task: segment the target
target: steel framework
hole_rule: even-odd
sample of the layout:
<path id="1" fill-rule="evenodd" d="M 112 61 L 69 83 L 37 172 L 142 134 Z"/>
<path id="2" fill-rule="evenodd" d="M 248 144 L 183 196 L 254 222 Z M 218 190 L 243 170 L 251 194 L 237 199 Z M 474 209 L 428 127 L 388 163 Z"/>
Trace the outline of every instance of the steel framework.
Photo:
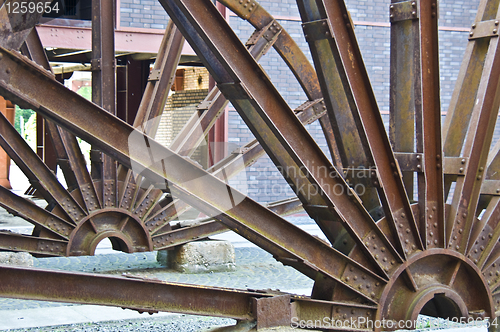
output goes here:
<path id="1" fill-rule="evenodd" d="M 325 329 L 361 331 L 381 329 L 368 322 L 385 321 L 385 328 L 396 328 L 393 322 L 415 320 L 419 313 L 446 318 L 484 319 L 500 316 L 500 177 L 500 143 L 491 148 L 500 100 L 499 0 L 481 0 L 470 34 L 465 55 L 443 128 L 440 103 L 437 0 L 392 1 L 389 10 L 391 26 L 390 138 L 386 132 L 344 2 L 340 0 L 297 1 L 314 67 L 279 23 L 254 0 L 221 0 L 223 4 L 257 29 L 244 46 L 210 0 L 158 0 L 171 18 L 132 127 L 115 117 L 113 14 L 113 2 L 93 0 L 93 103 L 86 100 L 56 81 L 34 28 L 40 15 L 10 13 L 5 1 L 0 9 L 0 96 L 43 115 L 67 184 L 65 188 L 4 117 L 0 115 L 0 144 L 49 205 L 44 209 L 0 186 L 0 206 L 36 226 L 31 236 L 0 232 L 0 250 L 26 251 L 40 256 L 91 255 L 102 238 L 110 238 L 115 249 L 130 252 L 160 250 L 231 229 L 272 254 L 279 261 L 294 268 L 315 281 L 311 297 L 275 292 L 258 292 L 4 266 L 0 267 L 0 296 L 121 306 L 144 311 L 160 310 L 227 317 L 256 322 L 258 328 L 291 324 L 291 319 L 321 321 Z M 153 140 L 185 38 L 216 80 L 216 85 L 169 148 Z M 188 159 L 207 134 L 227 103 L 231 102 L 257 139 L 205 171 Z M 298 197 L 264 207 L 230 187 L 226 181 L 267 153 Z M 273 46 L 298 80 L 308 99 L 295 111 L 288 106 L 257 61 Z M 322 241 L 297 228 L 281 216 L 303 208 L 318 225 L 329 242 Z M 184 228 L 171 227 L 171 220 L 192 207 L 215 217 L 204 223 Z M 303 125 L 319 120 L 332 157 L 328 159 Z M 88 173 L 76 136 L 92 144 L 92 171 Z M 340 328 L 325 324 L 334 321 L 347 322 Z M 354 190 L 358 184 L 367 189 L 361 194 Z"/>

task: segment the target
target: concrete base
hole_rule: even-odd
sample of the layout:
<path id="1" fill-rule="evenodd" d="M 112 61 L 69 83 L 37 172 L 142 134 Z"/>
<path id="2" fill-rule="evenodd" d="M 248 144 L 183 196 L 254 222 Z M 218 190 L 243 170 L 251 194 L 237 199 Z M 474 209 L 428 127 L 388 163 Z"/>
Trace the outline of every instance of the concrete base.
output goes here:
<path id="1" fill-rule="evenodd" d="M 201 241 L 194 241 L 178 247 L 172 250 L 166 250 L 158 251 L 157 258 L 158 262 L 172 269 L 187 273 L 195 273 L 218 272 L 231 271 L 235 270 L 235 254 L 234 247 L 229 241 L 207 240 Z"/>
<path id="2" fill-rule="evenodd" d="M 34 264 L 33 256 L 31 254 L 24 252 L 0 252 L 0 264 L 18 265 L 21 266 L 32 267 Z"/>

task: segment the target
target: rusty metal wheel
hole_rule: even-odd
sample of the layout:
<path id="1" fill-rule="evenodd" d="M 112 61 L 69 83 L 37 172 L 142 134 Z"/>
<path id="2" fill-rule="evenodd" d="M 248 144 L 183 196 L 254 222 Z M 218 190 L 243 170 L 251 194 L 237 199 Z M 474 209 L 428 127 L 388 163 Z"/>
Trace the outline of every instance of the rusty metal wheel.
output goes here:
<path id="1" fill-rule="evenodd" d="M 418 314 L 464 321 L 496 317 L 500 307 L 500 241 L 498 173 L 500 144 L 491 149 L 499 105 L 500 65 L 498 35 L 499 1 L 482 0 L 470 36 L 465 56 L 443 128 L 441 122 L 438 40 L 438 8 L 436 0 L 392 1 L 389 10 L 391 25 L 391 93 L 390 138 L 388 137 L 354 33 L 353 24 L 343 1 L 297 1 L 314 68 L 281 25 L 254 0 L 225 0 L 221 2 L 257 29 L 244 46 L 211 2 L 202 0 L 159 0 L 179 30 L 170 24 L 145 94 L 143 111 L 136 121 L 139 131 L 61 86 L 52 75 L 28 59 L 12 51 L 25 39 L 12 32 L 0 48 L 0 94 L 24 107 L 34 109 L 54 123 L 53 140 L 61 143 L 60 161 L 68 163 L 69 190 L 62 187 L 3 117 L 0 122 L 0 143 L 50 204 L 46 211 L 0 187 L 0 205 L 38 226 L 33 237 L 0 233 L 0 248 L 46 255 L 91 255 L 101 238 L 110 237 L 115 248 L 129 252 L 161 249 L 198 236 L 232 229 L 316 282 L 310 298 L 286 294 L 230 290 L 89 276 L 81 286 L 85 296 L 56 284 L 80 280 L 81 275 L 30 270 L 30 277 L 22 276 L 23 268 L 1 267 L 5 282 L 0 283 L 0 295 L 88 302 L 147 309 L 218 315 L 244 320 L 256 319 L 258 327 L 313 321 L 316 328 L 360 330 L 414 328 Z M 148 125 L 164 101 L 161 91 L 168 87 L 175 62 L 181 32 L 218 82 L 196 116 L 192 118 L 169 150 L 147 137 L 155 132 Z M 186 159 L 221 112 L 227 97 L 256 137 L 258 138 L 207 171 Z M 272 159 L 299 199 L 264 207 L 227 185 L 225 180 L 266 153 Z M 295 111 L 288 106 L 256 60 L 272 46 L 279 53 L 302 86 L 308 100 Z M 190 205 L 215 218 L 192 231 L 170 229 L 169 221 Z M 328 241 L 323 241 L 294 226 L 278 215 L 295 210 L 299 204 L 316 222 Z M 75 134 L 93 145 L 97 158 L 100 177 L 90 177 L 75 147 Z M 332 157 L 327 158 L 303 125 L 319 119 Z M 115 297 L 99 294 L 91 285 L 105 285 Z M 43 65 L 32 44 L 26 43 L 31 59 Z M 47 288 L 34 290 L 29 281 L 45 279 Z M 136 164 L 143 171 L 139 176 L 130 171 Z M 273 314 L 265 311 L 270 305 L 278 309 Z M 166 187 L 173 197 L 165 197 Z M 199 123 L 201 131 L 192 130 Z M 73 108 L 64 107 L 69 100 Z"/>

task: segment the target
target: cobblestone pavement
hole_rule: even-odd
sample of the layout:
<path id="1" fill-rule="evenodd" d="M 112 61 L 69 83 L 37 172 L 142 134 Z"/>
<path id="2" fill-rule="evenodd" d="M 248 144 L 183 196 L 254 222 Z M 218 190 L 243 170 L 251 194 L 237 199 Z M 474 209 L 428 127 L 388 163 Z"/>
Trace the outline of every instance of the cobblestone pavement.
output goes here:
<path id="1" fill-rule="evenodd" d="M 133 254 L 117 253 L 93 256 L 73 257 L 41 258 L 35 259 L 34 267 L 36 268 L 120 275 L 126 273 L 173 282 L 244 289 L 278 289 L 284 291 L 302 290 L 306 292 L 312 288 L 313 281 L 292 268 L 285 266 L 273 259 L 270 254 L 258 248 L 235 248 L 236 270 L 231 272 L 203 273 L 194 274 L 182 273 L 166 268 L 156 261 L 156 252 L 138 253 Z M 60 303 L 0 298 L 0 309 L 5 310 L 12 310 L 59 306 L 66 306 L 66 303 Z"/>

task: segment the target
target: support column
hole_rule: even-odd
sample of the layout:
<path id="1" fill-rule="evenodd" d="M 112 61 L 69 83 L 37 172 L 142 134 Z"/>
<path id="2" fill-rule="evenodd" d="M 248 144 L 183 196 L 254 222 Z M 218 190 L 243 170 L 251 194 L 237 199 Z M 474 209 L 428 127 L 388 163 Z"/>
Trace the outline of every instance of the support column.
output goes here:
<path id="1" fill-rule="evenodd" d="M 8 189 L 12 189 L 9 178 L 10 164 L 10 158 L 4 150 L 0 148 L 0 185 Z M 15 112 L 15 108 L 13 104 L 9 101 L 0 96 L 0 110 L 5 116 L 9 121 L 10 123 L 14 124 Z"/>
<path id="2" fill-rule="evenodd" d="M 228 141 L 228 128 L 227 124 L 228 116 L 228 110 L 227 105 L 225 109 L 220 116 L 216 121 L 213 127 L 208 134 L 208 167 L 212 166 L 218 162 L 226 157 L 227 153 L 227 145 L 223 143 Z M 217 2 L 216 6 L 219 11 L 227 20 L 228 18 L 227 8 L 219 2 Z M 209 91 L 211 91 L 215 85 L 214 79 L 210 75 L 209 84 Z"/>
<path id="3" fill-rule="evenodd" d="M 102 107 L 112 114 L 116 116 L 116 78 L 115 43 L 114 39 L 115 21 L 116 12 L 115 1 L 103 0 L 92 0 L 92 58 L 91 62 L 92 70 L 92 101 L 96 104 Z M 94 179 L 103 181 L 101 196 L 102 202 L 104 202 L 105 191 L 105 187 L 112 192 L 117 192 L 115 187 L 117 183 L 116 178 L 116 161 L 104 154 L 100 151 L 92 147 L 91 156 L 91 174 Z M 104 206 L 112 206 L 117 202 L 107 201 Z"/>

